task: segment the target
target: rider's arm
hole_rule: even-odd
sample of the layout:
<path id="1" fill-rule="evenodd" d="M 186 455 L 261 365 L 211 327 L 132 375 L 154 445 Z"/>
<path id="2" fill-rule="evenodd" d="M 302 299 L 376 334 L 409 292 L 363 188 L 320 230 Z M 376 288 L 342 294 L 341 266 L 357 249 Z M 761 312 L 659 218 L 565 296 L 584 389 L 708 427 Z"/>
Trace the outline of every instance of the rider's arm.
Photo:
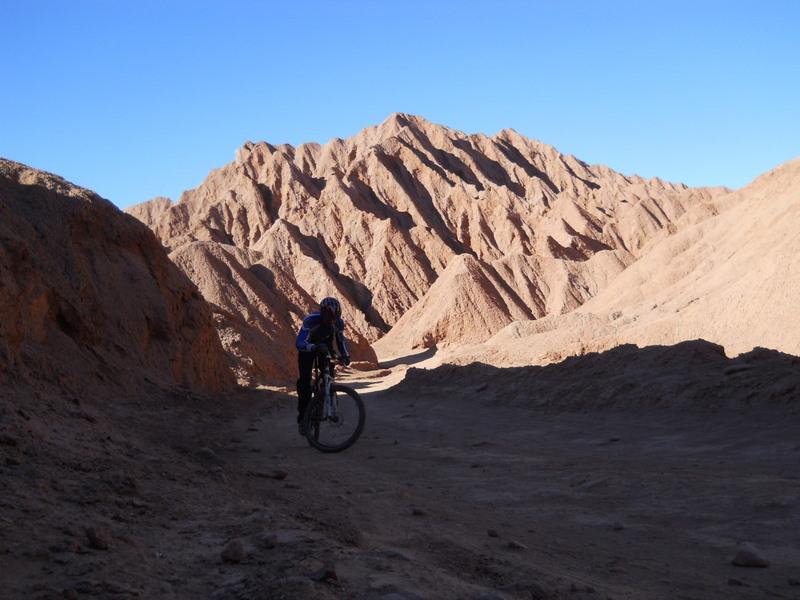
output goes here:
<path id="1" fill-rule="evenodd" d="M 296 338 L 296 348 L 302 352 L 308 352 L 314 350 L 314 344 L 310 343 L 308 340 L 312 325 L 313 327 L 310 316 L 305 318 Z"/>
<path id="2" fill-rule="evenodd" d="M 342 359 L 346 364 L 350 362 L 350 354 L 348 345 L 344 333 L 344 321 L 340 318 L 335 325 L 337 345 L 342 356 Z"/>

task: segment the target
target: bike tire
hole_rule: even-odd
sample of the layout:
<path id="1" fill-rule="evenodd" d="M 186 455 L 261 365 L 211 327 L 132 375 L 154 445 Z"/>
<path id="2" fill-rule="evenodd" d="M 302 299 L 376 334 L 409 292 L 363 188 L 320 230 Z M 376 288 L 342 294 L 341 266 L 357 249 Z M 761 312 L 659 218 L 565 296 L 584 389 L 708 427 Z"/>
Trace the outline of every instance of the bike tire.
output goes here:
<path id="1" fill-rule="evenodd" d="M 349 448 L 358 440 L 364 429 L 366 413 L 363 401 L 358 393 L 353 389 L 347 386 L 338 384 L 331 384 L 331 391 L 349 396 L 355 403 L 359 414 L 356 428 L 349 438 L 341 443 L 333 445 L 319 441 L 320 425 L 324 400 L 321 396 L 313 398 L 306 409 L 303 419 L 305 435 L 310 445 L 321 452 L 326 453 L 334 453 L 343 451 Z"/>

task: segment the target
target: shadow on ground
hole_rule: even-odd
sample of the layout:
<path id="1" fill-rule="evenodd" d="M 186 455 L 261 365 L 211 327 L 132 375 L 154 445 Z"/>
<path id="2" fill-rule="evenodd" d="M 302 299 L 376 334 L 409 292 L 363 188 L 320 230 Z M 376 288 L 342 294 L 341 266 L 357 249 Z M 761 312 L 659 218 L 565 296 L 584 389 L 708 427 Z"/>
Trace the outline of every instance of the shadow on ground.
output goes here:
<path id="1" fill-rule="evenodd" d="M 552 365 L 502 368 L 480 363 L 459 366 L 445 365 L 432 370 L 410 369 L 405 379 L 396 389 L 397 393 L 425 390 L 469 395 L 482 394 L 488 402 L 551 408 L 560 410 L 620 408 L 671 407 L 710 409 L 770 405 L 800 406 L 796 401 L 800 392 L 800 357 L 760 347 L 731 359 L 726 356 L 722 347 L 704 340 L 692 340 L 669 346 L 651 346 L 640 348 L 629 343 L 607 351 L 568 358 Z"/>
<path id="2" fill-rule="evenodd" d="M 424 349 L 416 353 L 414 353 L 388 360 L 379 362 L 379 368 L 392 368 L 401 365 L 412 365 L 417 364 L 433 357 L 437 351 L 437 347 L 435 346 L 430 348 Z"/>

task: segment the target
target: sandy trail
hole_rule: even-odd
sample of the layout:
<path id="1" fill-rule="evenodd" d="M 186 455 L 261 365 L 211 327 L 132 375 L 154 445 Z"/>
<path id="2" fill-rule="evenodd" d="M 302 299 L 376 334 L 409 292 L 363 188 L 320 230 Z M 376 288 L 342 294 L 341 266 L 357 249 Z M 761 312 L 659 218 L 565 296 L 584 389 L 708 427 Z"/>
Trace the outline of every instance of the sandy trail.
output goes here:
<path id="1" fill-rule="evenodd" d="M 397 360 L 391 367 L 351 382 L 362 391 L 369 411 L 365 435 L 353 448 L 339 455 L 323 455 L 311 449 L 293 427 L 293 399 L 274 400 L 258 431 L 243 431 L 247 441 L 262 451 L 241 457 L 255 468 L 267 458 L 291 474 L 284 484 L 272 483 L 269 500 L 296 510 L 312 527 L 342 542 L 331 559 L 344 586 L 334 597 L 395 598 L 552 598 L 799 598 L 800 556 L 795 532 L 800 531 L 800 444 L 796 435 L 800 419 L 779 411 L 694 413 L 671 410 L 623 411 L 549 414 L 527 409 L 493 406 L 480 391 L 444 387 L 435 394 L 411 394 L 402 387 L 392 388 L 406 367 Z M 730 563 L 740 539 L 756 543 L 773 564 L 765 570 L 734 567 Z M 244 429 L 249 423 L 242 417 L 237 426 Z"/>
<path id="2" fill-rule="evenodd" d="M 20 426 L 48 433 L 45 423 L 58 422 L 64 430 L 45 434 L 55 442 L 34 447 L 16 424 L 2 440 L 0 474 L 0 598 L 74 598 L 355 599 L 359 600 L 589 598 L 800 598 L 800 558 L 796 531 L 800 531 L 800 416 L 788 406 L 735 411 L 599 410 L 560 412 L 501 405 L 491 392 L 500 382 L 466 384 L 454 377 L 435 377 L 434 385 L 397 384 L 406 366 L 399 362 L 351 381 L 363 390 L 368 412 L 366 432 L 354 447 L 339 455 L 324 455 L 310 448 L 295 430 L 295 396 L 276 391 L 248 390 L 228 397 L 166 396 L 156 390 L 139 401 L 73 405 L 44 397 L 31 414 L 5 412 Z M 764 570 L 730 565 L 739 539 L 755 543 L 772 564 Z M 241 561 L 227 564 L 220 554 L 232 539 L 243 542 Z M 108 549 L 89 542 L 84 528 L 107 529 Z M 325 577 L 325 565 L 334 567 L 338 580 Z"/>

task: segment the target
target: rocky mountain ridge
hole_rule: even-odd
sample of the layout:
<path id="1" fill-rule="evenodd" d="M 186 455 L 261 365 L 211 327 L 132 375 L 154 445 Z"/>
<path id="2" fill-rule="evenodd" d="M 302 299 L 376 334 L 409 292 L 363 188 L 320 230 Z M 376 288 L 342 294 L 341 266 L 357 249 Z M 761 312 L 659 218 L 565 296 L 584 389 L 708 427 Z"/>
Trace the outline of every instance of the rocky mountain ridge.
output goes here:
<path id="1" fill-rule="evenodd" d="M 719 215 L 687 226 L 674 235 L 655 242 L 647 253 L 589 301 L 568 315 L 552 315 L 538 321 L 512 323 L 484 343 L 456 350 L 447 360 L 465 364 L 476 361 L 505 366 L 556 363 L 567 357 L 603 351 L 628 343 L 642 347 L 701 339 L 717 344 L 731 357 L 762 347 L 796 356 L 800 355 L 800 323 L 796 308 L 800 299 L 800 272 L 796 258 L 800 252 L 800 238 L 795 234 L 800 224 L 800 158 L 775 168 L 722 200 Z"/>
<path id="2" fill-rule="evenodd" d="M 127 210 L 151 228 L 181 266 L 199 261 L 191 256 L 215 248 L 250 272 L 257 270 L 266 289 L 257 292 L 256 312 L 212 290 L 215 281 L 226 280 L 232 296 L 242 296 L 241 269 L 224 268 L 217 274 L 186 270 L 206 298 L 218 307 L 220 329 L 231 332 L 225 347 L 240 358 L 240 379 L 260 381 L 280 374 L 261 365 L 272 360 L 268 342 L 257 348 L 240 342 L 248 335 L 239 319 L 250 322 L 263 337 L 284 346 L 305 312 L 324 294 L 340 296 L 362 360 L 375 361 L 369 347 L 397 324 L 401 325 L 378 346 L 387 349 L 482 341 L 515 319 L 533 319 L 574 310 L 638 258 L 655 239 L 674 234 L 682 225 L 712 216 L 724 189 L 695 189 L 658 180 L 624 176 L 604 166 L 589 165 L 508 129 L 493 136 L 465 134 L 411 115 L 397 114 L 349 139 L 297 146 L 245 143 L 232 163 L 212 172 L 199 187 L 184 193 L 176 204 L 160 197 Z M 447 272 L 462 270 L 466 264 L 474 277 L 455 277 L 451 293 L 474 299 L 492 314 L 462 328 L 461 298 L 446 294 L 424 297 Z M 456 310 L 431 321 L 422 307 L 429 304 Z M 288 376 L 292 367 L 278 369 Z M 273 325 L 259 324 L 262 317 Z"/>

